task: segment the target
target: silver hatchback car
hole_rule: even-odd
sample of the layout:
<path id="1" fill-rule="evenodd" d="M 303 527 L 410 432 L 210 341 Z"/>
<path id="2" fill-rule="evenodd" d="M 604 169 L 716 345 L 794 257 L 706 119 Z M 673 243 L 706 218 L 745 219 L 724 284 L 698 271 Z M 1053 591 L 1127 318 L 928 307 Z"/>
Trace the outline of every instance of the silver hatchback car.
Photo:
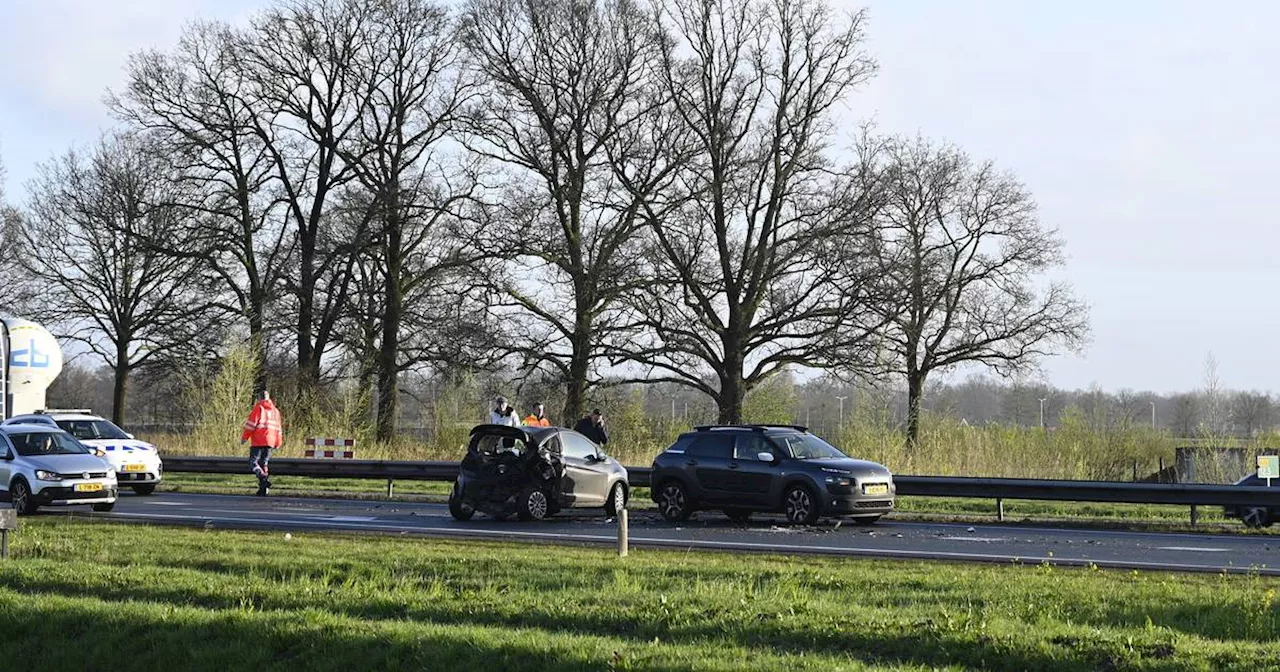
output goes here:
<path id="1" fill-rule="evenodd" d="M 111 511 L 119 495 L 116 473 L 109 463 L 63 430 L 45 425 L 27 425 L 17 424 L 0 426 L 0 487 L 5 488 L 4 495 L 20 515 L 33 513 L 43 506 L 91 505 L 95 511 Z"/>

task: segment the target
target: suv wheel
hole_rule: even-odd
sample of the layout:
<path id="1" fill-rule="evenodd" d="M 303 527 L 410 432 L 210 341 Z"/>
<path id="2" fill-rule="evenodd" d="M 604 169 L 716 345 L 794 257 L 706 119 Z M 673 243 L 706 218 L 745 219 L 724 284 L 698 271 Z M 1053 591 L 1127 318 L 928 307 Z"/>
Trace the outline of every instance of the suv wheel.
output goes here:
<path id="1" fill-rule="evenodd" d="M 36 513 L 39 507 L 35 502 L 30 488 L 24 480 L 19 479 L 13 482 L 10 487 L 10 500 L 13 507 L 19 515 L 27 515 Z"/>
<path id="2" fill-rule="evenodd" d="M 457 483 L 455 482 L 448 501 L 448 505 L 450 513 L 456 520 L 462 521 L 466 521 L 471 519 L 475 512 L 474 508 L 462 500 L 460 489 Z"/>
<path id="3" fill-rule="evenodd" d="M 1268 527 L 1273 523 L 1269 510 L 1263 507 L 1250 507 L 1243 510 L 1241 517 L 1243 523 L 1247 526 L 1253 528 L 1263 528 Z"/>
<path id="4" fill-rule="evenodd" d="M 545 492 L 536 488 L 530 488 L 521 493 L 518 503 L 518 516 L 522 521 L 540 520 L 547 516 L 550 504 Z"/>
<path id="5" fill-rule="evenodd" d="M 662 486 L 659 492 L 657 502 L 659 510 L 664 519 L 671 522 L 679 522 L 687 520 L 692 513 L 692 507 L 690 503 L 684 486 L 677 481 L 669 481 Z"/>
<path id="6" fill-rule="evenodd" d="M 608 517 L 615 517 L 626 508 L 628 492 L 625 486 L 620 482 L 614 484 L 605 505 L 605 512 Z"/>
<path id="7" fill-rule="evenodd" d="M 784 494 L 783 509 L 788 522 L 795 525 L 813 525 L 818 519 L 820 514 L 819 503 L 808 487 L 801 485 L 795 485 L 788 488 Z"/>
<path id="8" fill-rule="evenodd" d="M 738 523 L 744 523 L 748 521 L 752 512 L 746 509 L 741 509 L 731 508 L 723 510 L 724 514 L 733 522 Z"/>

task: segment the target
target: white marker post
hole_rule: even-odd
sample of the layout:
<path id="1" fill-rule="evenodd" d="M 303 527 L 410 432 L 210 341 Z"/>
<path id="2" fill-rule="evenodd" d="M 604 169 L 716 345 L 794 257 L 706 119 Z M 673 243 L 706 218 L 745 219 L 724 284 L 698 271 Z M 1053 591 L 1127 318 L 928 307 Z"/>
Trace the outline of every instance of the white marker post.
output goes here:
<path id="1" fill-rule="evenodd" d="M 621 559 L 627 557 L 629 548 L 628 531 L 628 512 L 626 508 L 622 508 L 617 512 L 618 524 L 618 555 Z"/>

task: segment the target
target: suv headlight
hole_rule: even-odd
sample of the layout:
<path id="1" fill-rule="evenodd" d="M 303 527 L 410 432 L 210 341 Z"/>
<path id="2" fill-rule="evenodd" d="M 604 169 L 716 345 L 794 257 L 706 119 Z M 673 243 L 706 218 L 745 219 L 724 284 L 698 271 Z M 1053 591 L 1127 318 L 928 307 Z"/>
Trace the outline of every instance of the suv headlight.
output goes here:
<path id="1" fill-rule="evenodd" d="M 63 480 L 62 479 L 59 473 L 42 470 L 35 471 L 35 475 L 38 480 L 55 482 Z"/>

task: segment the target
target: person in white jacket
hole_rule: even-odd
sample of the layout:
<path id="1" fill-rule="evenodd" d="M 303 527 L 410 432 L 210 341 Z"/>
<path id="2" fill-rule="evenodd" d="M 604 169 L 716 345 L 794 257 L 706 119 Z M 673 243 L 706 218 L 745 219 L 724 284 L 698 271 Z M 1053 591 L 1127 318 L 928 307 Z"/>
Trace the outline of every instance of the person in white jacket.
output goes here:
<path id="1" fill-rule="evenodd" d="M 513 407 L 509 405 L 505 397 L 500 396 L 495 399 L 494 404 L 495 408 L 490 412 L 490 424 L 503 425 L 513 427 L 521 427 L 521 421 L 518 414 Z"/>

